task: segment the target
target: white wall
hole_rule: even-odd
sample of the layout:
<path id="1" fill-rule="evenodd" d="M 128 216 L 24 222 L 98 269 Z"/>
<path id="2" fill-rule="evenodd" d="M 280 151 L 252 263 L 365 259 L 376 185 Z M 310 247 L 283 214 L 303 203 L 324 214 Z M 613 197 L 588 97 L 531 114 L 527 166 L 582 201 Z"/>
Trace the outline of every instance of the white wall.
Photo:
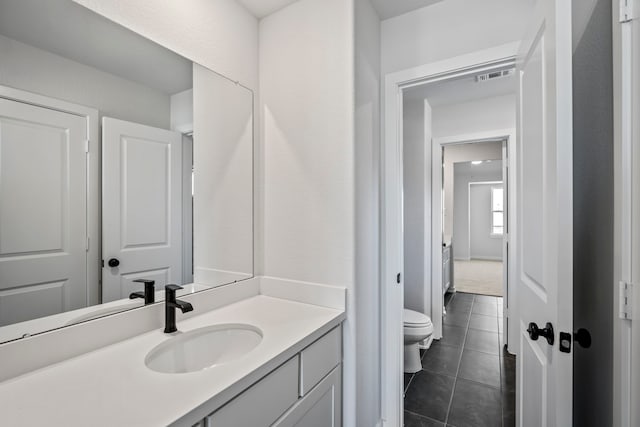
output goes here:
<path id="1" fill-rule="evenodd" d="M 382 22 L 382 75 L 392 72 L 512 42 L 519 40 L 525 28 L 525 24 L 534 2 L 527 0 L 486 0 L 480 1 L 458 0 L 447 0 Z"/>
<path id="2" fill-rule="evenodd" d="M 470 173 L 461 172 L 459 167 L 454 166 L 455 171 L 454 175 L 453 196 L 454 200 L 453 205 L 453 239 L 454 258 L 460 260 L 468 260 L 471 258 L 470 239 L 469 226 L 470 228 L 469 211 L 469 182 L 502 181 L 502 172 L 496 172 L 486 171 Z M 500 251 L 500 257 L 502 252 Z"/>
<path id="3" fill-rule="evenodd" d="M 356 360 L 355 229 L 354 90 L 354 25 L 353 2 L 341 0 L 300 0 L 260 21 L 260 85 L 261 135 L 263 147 L 262 173 L 263 197 L 263 241 L 262 262 L 265 275 L 298 280 L 347 286 L 347 320 L 344 326 L 344 426 L 356 426 Z"/>
<path id="4" fill-rule="evenodd" d="M 427 143 L 431 138 L 424 133 L 431 127 L 431 107 L 423 100 L 405 98 L 403 105 L 403 203 L 404 239 L 404 302 L 406 308 L 431 315 L 430 283 L 431 205 L 430 199 L 431 195 L 428 177 L 431 173 L 431 164 L 427 160 L 431 155 L 431 148 Z"/>
<path id="5" fill-rule="evenodd" d="M 170 100 L 169 95 L 139 84 L 25 44 L 0 35 L 0 84 L 98 109 L 101 115 L 168 129 L 170 122 Z"/>
<path id="6" fill-rule="evenodd" d="M 433 108 L 433 138 L 439 138 L 478 132 L 482 132 L 502 129 L 515 128 L 516 122 L 516 97 L 514 88 L 513 94 L 494 97 L 463 103 L 437 106 Z"/>
<path id="7" fill-rule="evenodd" d="M 356 385 L 356 426 L 376 426 L 381 418 L 380 395 L 381 389 L 380 328 L 379 245 L 379 175 L 380 131 L 380 21 L 369 0 L 355 0 L 355 195 L 356 239 L 355 246 L 356 256 L 355 297 L 357 333 L 356 338 L 356 358 L 357 362 Z"/>
<path id="8" fill-rule="evenodd" d="M 469 191 L 470 241 L 470 251 L 472 259 L 495 260 L 502 260 L 502 238 L 491 237 L 491 189 L 495 187 L 502 188 L 502 185 L 488 184 L 472 184 Z"/>
<path id="9" fill-rule="evenodd" d="M 233 0 L 184 0 L 179 2 L 148 0 L 73 0 L 94 11 L 189 59 L 243 84 L 253 89 L 257 89 L 258 75 L 257 61 L 258 47 L 258 28 L 257 19 L 244 8 Z"/>

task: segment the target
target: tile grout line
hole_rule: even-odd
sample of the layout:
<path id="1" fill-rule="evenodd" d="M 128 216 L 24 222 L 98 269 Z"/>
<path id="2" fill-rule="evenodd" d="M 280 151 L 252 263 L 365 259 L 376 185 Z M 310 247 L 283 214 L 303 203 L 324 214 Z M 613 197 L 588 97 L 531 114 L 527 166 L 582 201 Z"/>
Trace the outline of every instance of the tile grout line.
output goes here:
<path id="1" fill-rule="evenodd" d="M 501 387 L 496 387 L 496 386 L 485 383 L 475 380 L 462 377 L 455 376 L 432 371 L 427 369 L 422 369 L 422 371 L 427 372 L 427 373 L 454 379 L 457 382 L 458 379 L 471 383 L 499 391 L 501 390 Z"/>
<path id="2" fill-rule="evenodd" d="M 424 418 L 437 423 L 439 423 L 441 422 L 437 420 L 428 416 L 423 415 L 412 411 L 407 410 L 403 410 L 415 416 L 417 416 L 421 418 Z M 450 427 L 454 427 L 456 426 L 452 426 Z"/>
<path id="3" fill-rule="evenodd" d="M 404 389 L 403 398 L 405 398 L 410 385 L 413 380 L 415 376 L 415 373 L 413 373 L 410 378 L 408 382 L 406 387 Z"/>
<path id="4" fill-rule="evenodd" d="M 464 337 L 462 344 L 462 349 L 458 363 L 455 376 L 454 382 L 448 406 L 445 418 L 445 426 L 448 424 L 451 408 L 456 388 L 458 380 L 458 376 L 460 369 L 463 354 L 469 328 L 469 325 L 471 316 L 469 316 L 466 327 Z M 471 306 L 471 310 L 473 310 L 473 306 L 475 303 L 475 296 L 474 294 L 473 299 Z"/>

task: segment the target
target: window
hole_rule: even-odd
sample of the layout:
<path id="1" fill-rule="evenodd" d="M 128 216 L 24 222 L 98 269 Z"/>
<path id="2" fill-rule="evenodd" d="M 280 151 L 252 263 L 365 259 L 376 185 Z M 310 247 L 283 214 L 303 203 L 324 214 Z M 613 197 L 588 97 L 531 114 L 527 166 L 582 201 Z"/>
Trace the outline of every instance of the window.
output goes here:
<path id="1" fill-rule="evenodd" d="M 491 187 L 491 236 L 502 236 L 504 231 L 504 212 L 503 208 L 504 196 L 502 187 Z"/>

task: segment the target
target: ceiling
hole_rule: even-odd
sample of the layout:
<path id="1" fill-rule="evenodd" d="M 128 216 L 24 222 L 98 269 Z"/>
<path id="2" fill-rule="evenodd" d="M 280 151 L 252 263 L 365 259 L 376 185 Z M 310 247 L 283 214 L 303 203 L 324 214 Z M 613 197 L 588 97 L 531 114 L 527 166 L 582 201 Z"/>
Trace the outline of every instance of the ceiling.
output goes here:
<path id="1" fill-rule="evenodd" d="M 454 169 L 456 174 L 463 174 L 467 175 L 480 174 L 493 174 L 502 172 L 502 160 L 486 160 L 479 164 L 475 165 L 470 162 L 460 162 L 454 164 Z"/>
<path id="2" fill-rule="evenodd" d="M 246 9 L 252 14 L 258 18 L 262 18 L 271 14 L 291 4 L 296 2 L 298 0 L 238 0 L 238 2 L 245 6 Z"/>
<path id="3" fill-rule="evenodd" d="M 371 1 L 381 20 L 388 19 L 397 16 L 443 1 L 444 0 L 371 0 Z"/>
<path id="4" fill-rule="evenodd" d="M 491 97 L 506 95 L 516 93 L 516 84 L 515 73 L 507 77 L 503 77 L 483 82 L 476 82 L 474 76 L 455 79 L 413 87 L 405 90 L 404 95 L 406 99 L 427 99 L 431 107 L 441 106 L 474 101 Z"/>
<path id="5" fill-rule="evenodd" d="M 18 41 L 141 84 L 168 94 L 173 94 L 192 87 L 192 62 L 145 38 L 116 24 L 69 0 L 0 0 L 0 34 Z"/>
<path id="6" fill-rule="evenodd" d="M 382 20 L 394 17 L 444 0 L 370 0 Z M 297 1 L 298 0 L 237 0 L 257 18 L 262 18 Z"/>

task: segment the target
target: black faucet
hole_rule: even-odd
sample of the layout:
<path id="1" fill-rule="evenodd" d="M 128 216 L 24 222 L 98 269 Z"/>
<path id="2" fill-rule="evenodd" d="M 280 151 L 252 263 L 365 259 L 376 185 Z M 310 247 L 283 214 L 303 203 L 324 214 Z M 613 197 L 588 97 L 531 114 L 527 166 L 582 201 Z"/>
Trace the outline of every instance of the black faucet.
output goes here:
<path id="1" fill-rule="evenodd" d="M 193 311 L 193 307 L 189 302 L 181 301 L 176 299 L 176 291 L 184 288 L 174 284 L 165 285 L 165 326 L 164 333 L 170 333 L 178 331 L 176 327 L 175 312 L 176 308 L 180 309 L 182 313 Z"/>
<path id="2" fill-rule="evenodd" d="M 144 285 L 144 292 L 134 292 L 129 295 L 129 299 L 143 298 L 145 302 L 145 305 L 151 304 L 155 302 L 155 294 L 154 287 L 155 281 L 147 279 L 137 279 L 132 282 L 143 283 Z"/>

